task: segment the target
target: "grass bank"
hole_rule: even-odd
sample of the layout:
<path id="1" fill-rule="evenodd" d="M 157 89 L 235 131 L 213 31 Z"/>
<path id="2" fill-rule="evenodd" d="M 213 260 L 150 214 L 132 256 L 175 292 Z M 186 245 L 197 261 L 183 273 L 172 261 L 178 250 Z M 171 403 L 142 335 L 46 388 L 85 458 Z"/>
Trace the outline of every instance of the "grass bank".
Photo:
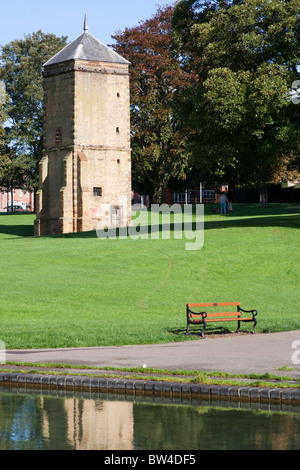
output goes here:
<path id="1" fill-rule="evenodd" d="M 0 215 L 1 285 L 0 339 L 5 342 L 6 348 L 55 348 L 154 343 L 191 340 L 193 336 L 185 337 L 186 322 L 185 307 L 187 302 L 240 301 L 244 309 L 258 309 L 258 332 L 274 332 L 300 329 L 299 295 L 300 259 L 300 206 L 280 204 L 262 208 L 256 205 L 234 205 L 234 212 L 226 216 L 213 213 L 211 206 L 206 206 L 204 247 L 198 251 L 185 251 L 185 239 L 177 239 L 173 231 L 170 240 L 116 239 L 99 240 L 94 232 L 82 234 L 34 238 L 33 233 L 34 214 Z M 233 324 L 223 325 L 230 330 L 234 329 Z M 209 329 L 217 334 L 219 326 Z M 246 325 L 243 329 L 252 329 Z"/>

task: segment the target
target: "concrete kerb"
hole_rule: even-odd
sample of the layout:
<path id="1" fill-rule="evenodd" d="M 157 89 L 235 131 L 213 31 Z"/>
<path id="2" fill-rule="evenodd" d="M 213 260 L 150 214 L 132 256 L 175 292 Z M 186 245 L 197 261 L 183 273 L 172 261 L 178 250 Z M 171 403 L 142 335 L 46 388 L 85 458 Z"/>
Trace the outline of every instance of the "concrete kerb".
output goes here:
<path id="1" fill-rule="evenodd" d="M 277 388 L 222 385 L 196 384 L 191 384 L 175 382 L 136 380 L 117 378 L 103 378 L 36 374 L 12 372 L 0 372 L 0 383 L 7 387 L 44 388 L 69 391 L 83 391 L 105 393 L 110 393 L 140 396 L 141 395 L 196 400 L 217 401 L 222 402 L 227 401 L 245 401 L 253 403 L 265 403 L 283 405 L 300 406 L 300 389 L 293 389 Z"/>

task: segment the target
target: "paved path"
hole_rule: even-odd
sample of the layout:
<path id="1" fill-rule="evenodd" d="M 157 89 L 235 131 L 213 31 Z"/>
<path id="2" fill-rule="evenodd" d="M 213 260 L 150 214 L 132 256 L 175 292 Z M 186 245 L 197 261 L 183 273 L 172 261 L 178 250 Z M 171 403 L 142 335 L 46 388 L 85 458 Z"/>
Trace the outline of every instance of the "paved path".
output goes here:
<path id="1" fill-rule="evenodd" d="M 15 350 L 6 352 L 6 361 L 21 362 L 32 362 L 61 363 L 77 365 L 85 365 L 101 367 L 109 366 L 114 367 L 140 367 L 144 365 L 155 368 L 175 370 L 183 370 L 222 371 L 234 373 L 270 373 L 300 377 L 300 364 L 293 364 L 293 353 L 300 362 L 300 330 L 296 331 L 271 334 L 241 335 L 234 335 L 210 338 L 178 343 L 150 345 L 67 349 L 45 350 Z M 291 371 L 278 371 L 283 367 L 288 367 L 294 369 Z M 297 349 L 293 349 L 294 341 L 298 341 Z"/>

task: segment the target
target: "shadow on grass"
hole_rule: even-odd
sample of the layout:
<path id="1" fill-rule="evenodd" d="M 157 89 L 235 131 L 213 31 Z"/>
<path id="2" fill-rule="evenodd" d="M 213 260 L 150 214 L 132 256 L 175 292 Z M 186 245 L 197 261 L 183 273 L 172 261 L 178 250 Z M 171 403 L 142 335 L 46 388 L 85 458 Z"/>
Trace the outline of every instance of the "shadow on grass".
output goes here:
<path id="1" fill-rule="evenodd" d="M 300 205 L 292 205 L 276 204 L 265 208 L 261 208 L 257 205 L 234 205 L 234 211 L 226 215 L 220 215 L 216 213 L 218 205 L 209 205 L 205 206 L 205 214 L 206 218 L 204 228 L 205 230 L 233 228 L 268 227 L 286 227 L 300 229 Z M 0 214 L 0 234 L 19 237 L 34 237 L 34 229 L 33 224 L 22 224 L 22 217 L 27 214 Z M 156 233 L 171 232 L 182 232 L 184 229 L 184 223 L 176 223 L 153 225 L 145 225 L 134 228 L 134 232 L 138 236 L 143 234 L 148 235 Z M 81 239 L 98 238 L 96 231 L 78 233 L 51 235 L 45 236 L 45 238 L 66 238 Z M 120 234 L 120 229 L 110 229 L 106 231 L 101 231 L 101 238 L 118 238 Z M 21 224 L 7 224 L 1 223 L 8 216 L 15 217 Z M 198 228 L 195 221 L 190 228 L 194 231 Z M 148 219 L 150 222 L 150 213 Z"/>
<path id="2" fill-rule="evenodd" d="M 240 209 L 235 213 L 225 215 L 215 215 L 213 220 L 207 217 L 209 209 L 206 209 L 206 218 L 204 226 L 205 230 L 217 229 L 236 228 L 265 227 L 279 227 L 300 228 L 300 205 L 284 208 L 262 208 L 253 207 L 252 211 L 248 209 L 245 213 Z M 183 218 L 183 223 L 171 223 L 155 225 L 143 225 L 139 227 L 134 227 L 134 234 L 139 235 L 148 235 L 157 233 L 178 232 L 182 232 L 185 228 Z M 59 237 L 84 238 L 97 238 L 96 231 L 82 233 L 65 235 L 58 235 Z M 106 231 L 101 231 L 101 238 L 117 238 L 123 233 L 118 229 L 109 229 Z M 198 228 L 196 222 L 193 222 L 190 229 L 194 231 Z M 220 216 L 219 220 L 215 219 Z"/>
<path id="3" fill-rule="evenodd" d="M 20 213 L 0 213 L 0 234 L 7 235 L 10 240 L 13 236 L 18 237 L 34 237 L 34 228 L 33 224 L 27 223 L 26 224 L 27 220 L 23 220 L 29 216 L 33 216 L 31 212 L 24 212 Z M 12 221 L 16 221 L 20 223 L 10 223 Z"/>
<path id="4" fill-rule="evenodd" d="M 272 216 L 262 217 L 264 216 L 239 219 L 235 219 L 230 216 L 226 217 L 223 216 L 222 220 L 216 221 L 217 220 L 205 222 L 205 229 L 219 229 L 230 228 L 237 227 L 235 228 L 249 227 L 279 227 L 300 228 L 300 212 L 299 215 L 290 215 Z"/>
<path id="5" fill-rule="evenodd" d="M 34 230 L 33 226 L 29 225 L 0 225 L 0 234 L 7 235 L 8 235 L 10 239 L 14 236 L 17 237 L 33 237 L 34 235 Z"/>

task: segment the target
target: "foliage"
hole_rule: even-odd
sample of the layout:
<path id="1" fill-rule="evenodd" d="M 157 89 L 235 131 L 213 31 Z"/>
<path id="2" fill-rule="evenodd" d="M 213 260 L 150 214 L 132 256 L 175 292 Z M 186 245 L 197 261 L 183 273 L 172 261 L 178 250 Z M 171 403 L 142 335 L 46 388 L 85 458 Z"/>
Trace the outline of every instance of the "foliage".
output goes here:
<path id="1" fill-rule="evenodd" d="M 174 7 L 161 7 L 153 17 L 132 28 L 116 34 L 114 48 L 131 62 L 131 103 L 133 182 L 135 190 L 153 193 L 155 202 L 162 202 L 165 187 L 192 184 L 192 180 L 234 184 L 243 182 L 261 184 L 272 179 L 287 179 L 298 174 L 300 166 L 299 137 L 299 107 L 289 101 L 289 91 L 293 82 L 299 78 L 299 0 L 179 0 Z M 19 184 L 37 187 L 38 164 L 42 155 L 43 102 L 42 65 L 66 44 L 66 38 L 38 31 L 20 40 L 13 41 L 1 48 L 0 80 L 4 80 L 10 101 L 0 111 L 0 123 L 7 122 L 5 139 L 0 125 L 0 176 L 7 187 Z"/>
<path id="2" fill-rule="evenodd" d="M 172 178 L 184 181 L 188 165 L 188 156 L 185 149 L 185 141 L 173 118 L 172 104 L 175 92 L 185 87 L 191 83 L 193 77 L 181 68 L 179 55 L 174 51 L 171 38 L 171 29 L 172 7 L 159 8 L 156 14 L 152 18 L 141 23 L 136 27 L 118 33 L 114 38 L 116 42 L 114 48 L 131 62 L 131 108 L 133 163 L 133 177 L 134 187 L 143 190 L 147 189 L 154 192 L 154 200 L 161 203 L 165 188 Z"/>
<path id="3" fill-rule="evenodd" d="M 5 110 L 4 111 L 4 107 L 0 102 L 0 143 L 1 149 L 5 141 L 5 131 L 3 125 L 6 119 Z"/>
<path id="4" fill-rule="evenodd" d="M 20 184 L 37 187 L 38 165 L 42 155 L 43 106 L 42 66 L 45 62 L 61 49 L 66 43 L 66 37 L 59 38 L 52 34 L 47 34 L 39 31 L 30 35 L 26 35 L 23 40 L 15 40 L 6 45 L 1 47 L 0 79 L 4 81 L 9 100 L 6 106 L 6 111 L 8 115 L 8 123 L 6 127 L 6 154 L 8 158 L 6 169 L 7 178 L 15 185 Z"/>
<path id="5" fill-rule="evenodd" d="M 299 110 L 289 99 L 289 91 L 294 80 L 299 77 L 297 66 L 299 62 L 299 0 L 284 1 L 280 0 L 257 0 L 204 2 L 193 0 L 181 0 L 175 8 L 173 19 L 173 38 L 178 47 L 186 53 L 184 65 L 197 73 L 198 79 L 197 86 L 186 90 L 182 93 L 177 112 L 178 119 L 190 125 L 189 144 L 194 156 L 194 161 L 203 177 L 212 177 L 231 184 L 249 182 L 261 184 L 283 173 L 287 174 L 289 169 L 295 169 L 299 155 Z"/>
<path id="6" fill-rule="evenodd" d="M 2 176 L 6 163 L 6 158 L 4 146 L 5 142 L 5 130 L 3 125 L 7 117 L 5 113 L 5 111 L 4 107 L 0 102 L 0 177 Z"/>
<path id="7" fill-rule="evenodd" d="M 5 130 L 4 126 L 7 119 L 8 118 L 5 107 L 7 97 L 4 82 L 0 81 L 0 178 L 1 178 L 5 169 L 7 162 L 7 158 L 5 150 Z"/>

